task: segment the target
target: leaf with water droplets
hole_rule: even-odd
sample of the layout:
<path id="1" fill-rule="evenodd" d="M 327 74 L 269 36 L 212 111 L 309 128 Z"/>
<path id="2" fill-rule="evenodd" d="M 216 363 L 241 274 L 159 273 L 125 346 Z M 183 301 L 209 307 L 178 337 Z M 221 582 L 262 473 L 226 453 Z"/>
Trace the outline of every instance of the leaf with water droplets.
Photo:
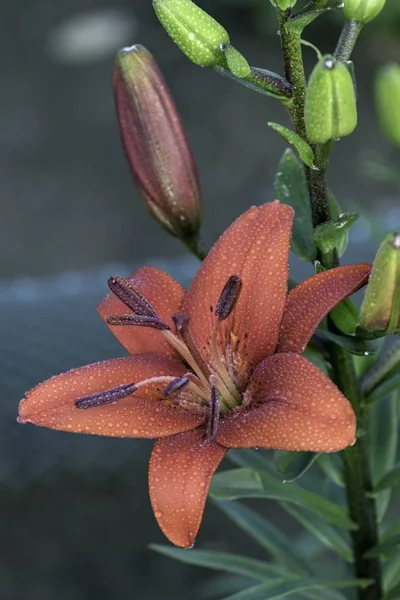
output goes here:
<path id="1" fill-rule="evenodd" d="M 308 166 L 313 169 L 316 169 L 314 162 L 314 154 L 312 149 L 306 141 L 300 136 L 294 132 L 283 126 L 279 124 L 272 122 L 268 122 L 268 124 L 272 129 L 278 133 L 291 145 L 295 147 L 302 161 Z"/>
<path id="2" fill-rule="evenodd" d="M 313 227 L 310 203 L 305 173 L 301 164 L 299 163 L 291 149 L 286 149 L 279 163 L 274 186 L 274 194 L 275 198 L 286 204 L 290 205 L 295 211 L 292 239 L 291 240 L 291 247 L 294 253 L 301 259 L 307 261 L 312 261 L 316 259 L 317 253 L 317 249 L 313 239 Z"/>

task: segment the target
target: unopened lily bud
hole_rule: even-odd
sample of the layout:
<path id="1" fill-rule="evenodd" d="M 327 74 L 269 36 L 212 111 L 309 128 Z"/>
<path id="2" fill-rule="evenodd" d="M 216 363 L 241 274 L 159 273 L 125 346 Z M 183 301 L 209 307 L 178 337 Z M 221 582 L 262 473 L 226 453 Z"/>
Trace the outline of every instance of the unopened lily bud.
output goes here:
<path id="1" fill-rule="evenodd" d="M 270 0 L 273 6 L 277 7 L 281 10 L 284 11 L 295 6 L 297 0 Z"/>
<path id="2" fill-rule="evenodd" d="M 400 146 L 400 65 L 394 63 L 385 66 L 380 69 L 375 80 L 375 98 L 379 122 L 382 131 L 389 141 Z"/>
<path id="3" fill-rule="evenodd" d="M 311 74 L 306 92 L 305 105 L 305 120 L 307 136 L 310 142 L 323 144 L 332 139 L 338 139 L 351 134 L 357 125 L 357 112 L 355 91 L 351 75 L 346 65 L 327 54 L 320 59 Z"/>
<path id="4" fill-rule="evenodd" d="M 347 20 L 353 19 L 358 21 L 363 24 L 367 23 L 376 17 L 380 13 L 386 2 L 386 0 L 343 0 L 344 14 Z"/>
<path id="5" fill-rule="evenodd" d="M 386 237 L 378 250 L 360 312 L 359 326 L 365 331 L 370 332 L 379 332 L 387 334 L 395 333 L 399 326 L 400 304 L 400 233 L 393 233 Z"/>
<path id="6" fill-rule="evenodd" d="M 201 217 L 201 199 L 200 188 L 196 169 L 176 107 L 162 75 L 153 57 L 143 46 L 137 45 L 122 50 L 117 54 L 113 82 L 117 112 L 123 143 L 130 167 L 140 191 L 152 215 L 171 233 L 183 239 L 195 238 L 199 229 Z"/>
<path id="7" fill-rule="evenodd" d="M 213 18 L 190 0 L 153 0 L 153 6 L 159 20 L 169 35 L 187 57 L 196 64 L 203 67 L 210 66 L 226 66 L 226 60 L 221 46 L 230 46 L 230 40 L 227 31 Z"/>

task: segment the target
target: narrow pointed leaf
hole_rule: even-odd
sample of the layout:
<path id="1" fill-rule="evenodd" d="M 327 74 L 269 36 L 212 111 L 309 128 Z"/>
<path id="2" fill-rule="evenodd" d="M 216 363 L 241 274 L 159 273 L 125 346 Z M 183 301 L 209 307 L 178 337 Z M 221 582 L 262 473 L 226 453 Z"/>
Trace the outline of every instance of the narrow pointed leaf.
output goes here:
<path id="1" fill-rule="evenodd" d="M 387 590 L 392 588 L 400 584 L 400 552 L 399 552 L 383 563 L 383 575 L 384 589 Z"/>
<path id="2" fill-rule="evenodd" d="M 363 555 L 367 558 L 382 556 L 390 556 L 394 551 L 398 551 L 400 546 L 400 533 L 389 538 L 385 541 L 372 548 L 367 552 Z"/>
<path id="3" fill-rule="evenodd" d="M 398 433 L 398 419 L 397 410 L 398 392 L 394 392 L 389 396 L 383 400 L 378 404 L 376 403 L 370 406 L 370 455 L 373 484 L 377 483 L 385 474 L 392 470 L 395 465 L 397 457 Z M 379 494 L 377 499 L 378 505 L 378 518 L 383 518 L 390 500 L 391 490 L 386 489 Z"/>
<path id="4" fill-rule="evenodd" d="M 298 14 L 288 20 L 285 25 L 286 30 L 292 32 L 297 32 L 300 36 L 305 27 L 312 23 L 315 19 L 322 15 L 331 11 L 333 7 L 331 8 L 327 8 Z"/>
<path id="5" fill-rule="evenodd" d="M 343 475 L 343 464 L 337 452 L 333 454 L 321 454 L 318 459 L 317 464 L 329 479 L 338 486 L 343 488 L 345 485 Z"/>
<path id="6" fill-rule="evenodd" d="M 375 491 L 381 491 L 386 489 L 395 487 L 400 484 L 400 463 L 395 466 L 382 477 L 374 487 Z"/>
<path id="7" fill-rule="evenodd" d="M 313 225 L 307 184 L 304 170 L 291 149 L 287 149 L 283 154 L 278 166 L 274 187 L 274 196 L 282 202 L 290 205 L 295 211 L 293 230 L 291 244 L 291 248 L 296 255 L 303 260 L 312 261 L 316 259 L 317 255 L 317 249 L 313 239 Z"/>
<path id="8" fill-rule="evenodd" d="M 282 598 L 294 596 L 292 595 L 310 590 L 327 590 L 331 588 L 355 588 L 359 587 L 363 588 L 368 586 L 372 580 L 368 579 L 359 579 L 337 580 L 326 581 L 322 579 L 314 578 L 316 579 L 309 579 L 299 580 L 295 582 L 286 582 L 278 585 L 271 590 L 271 586 L 263 584 L 255 586 L 246 590 L 230 596 L 223 600 L 278 600 Z"/>
<path id="9" fill-rule="evenodd" d="M 332 251 L 341 245 L 346 237 L 348 231 L 357 220 L 359 215 L 355 213 L 341 213 L 339 216 L 316 227 L 314 231 L 313 238 L 317 246 L 322 252 L 327 253 Z"/>
<path id="10" fill-rule="evenodd" d="M 330 209 L 331 217 L 334 219 L 338 218 L 343 212 L 336 198 L 331 189 L 328 188 L 327 193 L 328 204 Z M 340 258 L 343 255 L 347 247 L 348 242 L 349 238 L 349 234 L 347 230 L 342 237 L 337 247 L 337 251 Z"/>
<path id="11" fill-rule="evenodd" d="M 357 308 L 352 301 L 348 298 L 346 298 L 330 312 L 330 317 L 338 329 L 343 333 L 347 335 L 351 335 L 355 333 L 357 327 L 359 316 L 359 312 Z"/>
<path id="12" fill-rule="evenodd" d="M 249 89 L 258 93 L 272 97 L 279 100 L 285 104 L 291 102 L 291 90 L 286 81 L 278 75 L 269 71 L 252 67 L 251 69 L 251 73 L 248 77 L 244 78 L 237 77 L 227 69 L 221 66 L 215 66 L 214 69 L 217 73 Z"/>
<path id="13" fill-rule="evenodd" d="M 260 581 L 267 581 L 273 578 L 280 577 L 284 578 L 288 577 L 293 579 L 293 575 L 286 571 L 281 567 L 264 562 L 256 559 L 243 556 L 220 552 L 212 551 L 192 550 L 188 551 L 183 549 L 155 544 L 150 544 L 150 548 L 166 556 L 194 566 L 204 567 L 228 572 L 247 577 Z"/>
<path id="14" fill-rule="evenodd" d="M 277 470 L 281 473 L 284 478 L 284 483 L 292 483 L 298 479 L 307 472 L 319 456 L 319 453 L 307 452 L 292 452 L 279 450 L 274 452 L 274 459 Z"/>
<path id="15" fill-rule="evenodd" d="M 398 600 L 398 599 L 400 596 L 400 583 L 391 589 L 384 595 L 382 600 Z"/>
<path id="16" fill-rule="evenodd" d="M 340 533 L 333 527 L 320 518 L 298 506 L 286 503 L 282 503 L 283 508 L 306 529 L 309 533 L 313 535 L 326 547 L 333 551 L 350 564 L 353 562 L 353 557 L 349 539 Z"/>
<path id="17" fill-rule="evenodd" d="M 285 484 L 277 482 L 275 478 L 271 477 L 265 472 L 259 472 L 258 474 L 264 487 L 260 489 L 259 484 L 255 477 L 251 485 L 247 484 L 251 480 L 251 476 L 247 473 L 241 473 L 242 469 L 239 470 L 227 471 L 216 475 L 213 479 L 210 490 L 211 496 L 221 499 L 228 500 L 234 500 L 244 498 L 264 498 L 293 503 L 308 509 L 334 525 L 348 529 L 353 529 L 357 527 L 348 516 L 344 509 L 323 497 L 303 489 L 298 484 Z M 247 487 L 241 486 L 241 479 L 245 480 Z M 237 480 L 234 472 L 239 471 Z"/>
<path id="18" fill-rule="evenodd" d="M 374 390 L 368 398 L 368 403 L 375 403 L 383 399 L 389 395 L 394 391 L 399 389 L 400 385 L 400 374 L 399 374 L 380 383 L 378 387 Z"/>
<path id="19" fill-rule="evenodd" d="M 285 139 L 285 141 L 294 146 L 299 155 L 300 159 L 308 166 L 313 169 L 316 169 L 314 162 L 314 154 L 312 149 L 306 141 L 297 134 L 282 125 L 272 122 L 268 122 L 268 125 Z"/>
<path id="20" fill-rule="evenodd" d="M 280 562 L 293 572 L 302 575 L 306 574 L 309 575 L 313 572 L 308 561 L 302 557 L 300 553 L 293 546 L 293 542 L 282 532 L 277 527 L 253 510 L 237 502 L 216 500 L 217 506 L 238 526 L 248 535 L 258 543 Z"/>
<path id="21" fill-rule="evenodd" d="M 361 356 L 366 356 L 377 353 L 377 346 L 370 340 L 362 340 L 354 336 L 347 335 L 343 334 L 341 335 L 333 333 L 327 330 L 321 330 L 321 329 L 317 332 L 332 342 L 342 347 L 348 351 L 353 354 Z"/>

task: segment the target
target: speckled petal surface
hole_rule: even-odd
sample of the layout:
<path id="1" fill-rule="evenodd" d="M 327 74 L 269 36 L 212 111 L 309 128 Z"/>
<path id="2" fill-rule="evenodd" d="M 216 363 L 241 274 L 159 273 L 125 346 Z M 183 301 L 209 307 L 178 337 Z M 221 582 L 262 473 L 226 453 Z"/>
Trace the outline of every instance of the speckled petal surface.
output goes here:
<path id="1" fill-rule="evenodd" d="M 230 415 L 221 421 L 216 440 L 225 447 L 244 448 L 257 447 L 297 451 L 334 452 L 351 445 L 355 440 L 355 416 L 349 402 L 338 389 L 318 368 L 303 357 L 295 354 L 277 354 L 262 361 L 255 371 L 246 393 L 250 406 L 242 412 Z"/>
<path id="2" fill-rule="evenodd" d="M 340 267 L 324 271 L 307 279 L 295 287 L 288 295 L 282 320 L 277 352 L 289 352 L 302 353 L 321 320 L 338 304 L 345 298 L 367 283 L 368 277 L 371 270 L 371 265 L 365 264 L 360 264 Z"/>
<path id="3" fill-rule="evenodd" d="M 203 417 L 191 413 L 181 408 L 163 405 L 157 398 L 161 395 L 156 389 L 164 388 L 162 384 L 154 384 L 141 388 L 134 394 L 114 403 L 87 409 L 77 409 L 74 403 L 78 398 L 103 391 L 124 384 L 137 382 L 147 378 L 163 375 L 178 377 L 187 371 L 178 361 L 160 354 L 149 354 L 110 360 L 75 369 L 52 378 L 38 385 L 26 394 L 26 398 L 20 402 L 19 421 L 59 430 L 116 437 L 137 437 L 150 438 L 174 434 L 195 428 L 202 422 Z"/>
<path id="4" fill-rule="evenodd" d="M 189 317 L 189 326 L 197 345 L 207 359 L 210 354 L 208 342 L 214 319 L 213 312 L 224 286 L 231 275 L 238 275 L 242 282 L 241 291 L 232 314 L 223 324 L 226 331 L 230 329 L 233 335 L 228 343 L 239 344 L 237 351 L 244 363 L 248 365 L 247 371 L 275 350 L 287 291 L 289 244 L 294 211 L 288 206 L 275 201 L 259 207 L 252 207 L 232 224 L 218 240 L 201 266 L 185 296 L 184 311 Z"/>
<path id="5" fill-rule="evenodd" d="M 157 440 L 152 453 L 149 469 L 149 487 L 151 501 L 154 513 L 160 527 L 166 536 L 173 544 L 189 549 L 193 544 L 201 523 L 203 513 L 211 478 L 227 451 L 216 443 L 205 439 L 204 427 L 193 431 L 170 437 Z"/>
<path id="6" fill-rule="evenodd" d="M 184 295 L 184 288 L 174 279 L 164 272 L 154 267 L 142 267 L 131 274 L 127 279 L 141 295 L 147 299 L 156 311 L 161 320 L 173 326 L 171 315 L 180 311 Z M 152 352 L 159 352 L 166 353 L 172 356 L 174 353 L 171 347 L 165 340 L 161 332 L 153 329 L 128 325 L 120 326 L 111 326 L 106 324 L 119 341 L 130 354 L 142 354 Z M 104 321 L 110 316 L 121 314 L 130 314 L 131 312 L 113 293 L 109 293 L 98 306 L 97 310 Z"/>

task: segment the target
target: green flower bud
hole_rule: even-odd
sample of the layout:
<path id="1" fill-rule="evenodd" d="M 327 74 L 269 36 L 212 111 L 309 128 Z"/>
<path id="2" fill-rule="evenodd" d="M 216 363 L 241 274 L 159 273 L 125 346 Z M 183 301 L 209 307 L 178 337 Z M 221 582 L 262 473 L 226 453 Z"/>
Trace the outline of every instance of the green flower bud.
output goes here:
<path id="1" fill-rule="evenodd" d="M 153 6 L 157 16 L 166 31 L 181 50 L 191 61 L 200 66 L 226 66 L 226 61 L 222 47 L 230 45 L 229 35 L 225 29 L 209 15 L 190 0 L 153 0 Z"/>
<path id="2" fill-rule="evenodd" d="M 394 144 L 400 146 L 400 65 L 393 63 L 380 68 L 375 81 L 375 99 L 380 126 L 385 136 Z"/>
<path id="3" fill-rule="evenodd" d="M 373 266 L 369 281 L 361 308 L 359 325 L 365 332 L 379 332 L 387 334 L 394 333 L 399 327 L 400 305 L 400 233 L 393 233 L 386 237 L 378 250 Z"/>
<path id="4" fill-rule="evenodd" d="M 297 0 L 270 0 L 272 5 L 279 8 L 280 10 L 284 11 L 295 6 Z"/>
<path id="5" fill-rule="evenodd" d="M 196 169 L 175 104 L 162 75 L 153 57 L 143 46 L 136 45 L 120 50 L 116 59 L 113 82 L 117 112 L 123 143 L 130 167 L 142 196 L 151 214 L 171 233 L 187 241 L 195 239 L 199 229 L 201 217 L 201 195 Z"/>
<path id="6" fill-rule="evenodd" d="M 386 2 L 386 0 L 343 0 L 345 18 L 349 20 L 353 19 L 365 24 L 372 20 L 380 13 Z"/>
<path id="7" fill-rule="evenodd" d="M 332 55 L 326 55 L 320 59 L 311 74 L 306 92 L 305 105 L 305 120 L 307 136 L 310 142 L 323 144 L 332 139 L 339 139 L 351 134 L 357 125 L 357 116 L 356 99 L 353 81 L 348 69 L 344 63 L 337 61 Z"/>

